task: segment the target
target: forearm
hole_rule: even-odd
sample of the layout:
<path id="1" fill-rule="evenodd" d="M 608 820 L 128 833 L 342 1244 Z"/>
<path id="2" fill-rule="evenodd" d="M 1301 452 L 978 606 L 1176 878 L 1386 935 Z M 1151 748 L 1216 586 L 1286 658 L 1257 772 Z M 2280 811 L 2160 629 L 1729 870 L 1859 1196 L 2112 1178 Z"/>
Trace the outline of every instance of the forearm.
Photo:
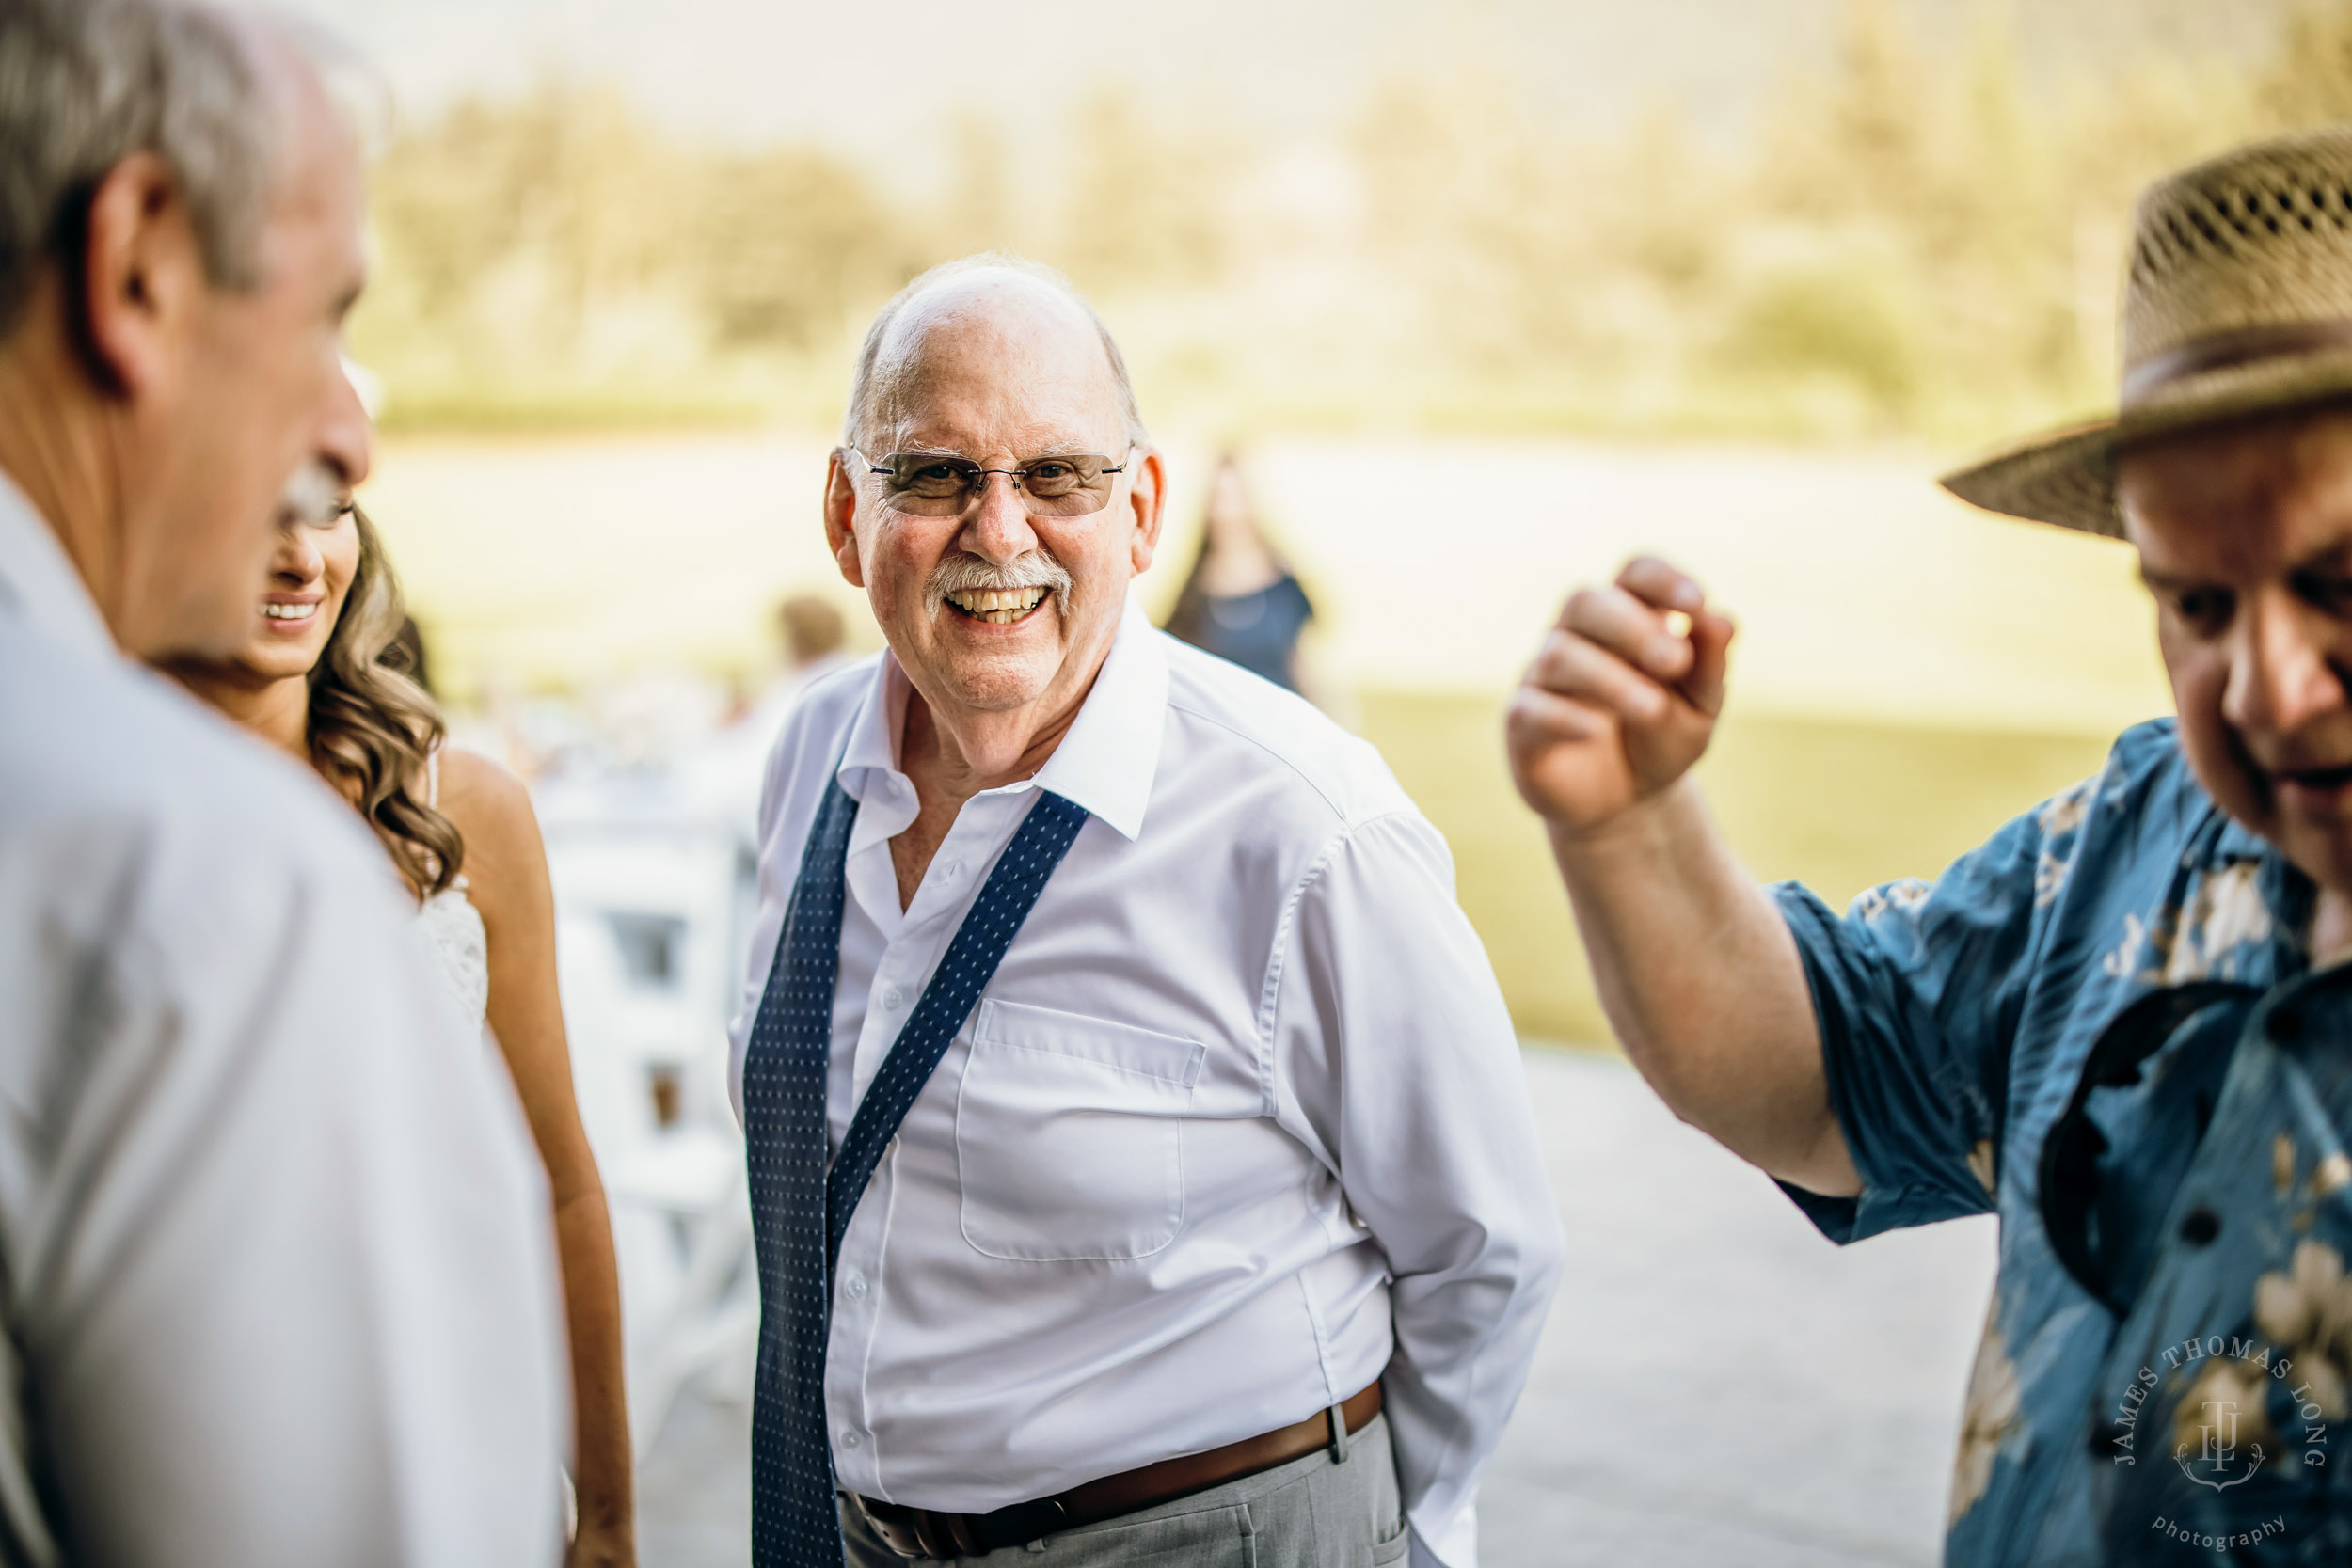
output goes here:
<path id="1" fill-rule="evenodd" d="M 609 1210 L 600 1186 L 568 1196 L 555 1210 L 555 1231 L 564 1287 L 575 1401 L 575 1483 L 582 1534 L 593 1530 L 628 1532 L 633 1523 L 633 1450 L 627 1411 L 622 1320 Z"/>
<path id="2" fill-rule="evenodd" d="M 1849 1194 L 1859 1186 L 1831 1110 L 1817 1023 L 1795 942 L 1772 900 L 1747 876 L 1708 817 L 1696 784 L 1688 777 L 1597 831 L 1581 832 L 1553 825 L 1549 833 L 1605 1011 L 1633 1064 L 1677 1115 L 1772 1174 L 1823 1193 Z"/>

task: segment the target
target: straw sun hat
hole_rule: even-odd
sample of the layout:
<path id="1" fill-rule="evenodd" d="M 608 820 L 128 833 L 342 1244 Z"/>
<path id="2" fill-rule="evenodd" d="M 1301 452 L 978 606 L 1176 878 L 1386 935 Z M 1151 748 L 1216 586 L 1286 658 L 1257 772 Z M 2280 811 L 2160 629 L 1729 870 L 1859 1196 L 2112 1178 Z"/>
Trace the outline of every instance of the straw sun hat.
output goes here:
<path id="1" fill-rule="evenodd" d="M 2257 143 L 2164 180 L 2146 192 L 2138 204 L 2122 309 L 2122 371 L 2119 411 L 2113 419 L 2035 437 L 1943 478 L 1947 489 L 1986 509 L 2112 537 L 2124 532 L 2115 499 L 2114 456 L 2122 449 L 2154 438 L 2352 398 L 2352 126 Z"/>

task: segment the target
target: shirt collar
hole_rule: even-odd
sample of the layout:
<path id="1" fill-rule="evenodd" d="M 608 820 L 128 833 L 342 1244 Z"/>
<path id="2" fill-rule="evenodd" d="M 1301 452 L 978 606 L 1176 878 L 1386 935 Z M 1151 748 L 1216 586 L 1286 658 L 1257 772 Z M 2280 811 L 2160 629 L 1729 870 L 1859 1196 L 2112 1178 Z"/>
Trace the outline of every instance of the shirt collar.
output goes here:
<path id="1" fill-rule="evenodd" d="M 1071 800 L 1132 841 L 1142 828 L 1165 729 L 1168 669 L 1160 635 L 1132 598 L 1125 608 L 1112 647 L 1069 730 L 1037 776 L 1006 787 L 1007 793 L 1041 787 Z M 844 790 L 861 802 L 860 822 L 852 841 L 852 852 L 872 836 L 886 837 L 903 829 L 915 816 L 915 798 L 897 758 L 911 686 L 893 654 L 885 651 L 851 728 L 836 773 Z"/>
<path id="2" fill-rule="evenodd" d="M 2271 914 L 2277 941 L 2298 952 L 2306 945 L 2317 891 L 2310 878 L 2289 861 L 2278 846 L 2226 813 L 2216 803 L 2209 803 L 2209 814 L 2184 848 L 2180 862 L 2185 870 L 2212 877 L 2234 864 L 2253 863 L 2262 896 Z"/>
<path id="3" fill-rule="evenodd" d="M 1036 779 L 1037 784 L 1074 802 L 1133 842 L 1140 834 L 1165 732 L 1168 674 L 1165 645 L 1138 605 L 1130 598 L 1110 652 L 1072 727 Z"/>
<path id="4" fill-rule="evenodd" d="M 2283 855 L 2273 843 L 2225 813 L 2221 813 L 2221 826 L 2209 844 L 2199 847 L 2203 850 L 2201 869 L 2215 870 L 2235 862 L 2249 860 L 2267 861 L 2275 859 L 2283 861 Z"/>
<path id="5" fill-rule="evenodd" d="M 119 657 L 117 646 L 87 587 L 50 527 L 4 471 L 0 470 L 0 614 L 14 618 L 43 638 L 87 654 Z"/>

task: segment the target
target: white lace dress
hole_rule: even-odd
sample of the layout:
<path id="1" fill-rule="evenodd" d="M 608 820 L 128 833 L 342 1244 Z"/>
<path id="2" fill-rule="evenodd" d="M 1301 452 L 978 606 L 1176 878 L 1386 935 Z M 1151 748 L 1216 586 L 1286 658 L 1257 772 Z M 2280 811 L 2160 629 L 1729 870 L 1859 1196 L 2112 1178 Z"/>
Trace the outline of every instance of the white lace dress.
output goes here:
<path id="1" fill-rule="evenodd" d="M 422 902 L 417 919 L 429 935 L 469 1017 L 478 1027 L 485 1022 L 489 986 L 485 928 L 480 913 L 467 894 L 467 879 L 461 873 L 453 885 Z M 428 804 L 437 809 L 438 752 L 429 754 L 427 765 Z"/>

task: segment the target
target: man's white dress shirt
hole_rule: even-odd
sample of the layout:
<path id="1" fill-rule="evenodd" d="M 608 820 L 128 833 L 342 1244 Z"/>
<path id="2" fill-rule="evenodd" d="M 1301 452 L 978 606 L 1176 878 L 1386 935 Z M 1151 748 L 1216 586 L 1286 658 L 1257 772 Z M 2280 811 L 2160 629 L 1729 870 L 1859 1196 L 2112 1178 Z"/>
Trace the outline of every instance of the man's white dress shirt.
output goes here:
<path id="1" fill-rule="evenodd" d="M 462 1019 L 374 839 L 313 776 L 120 657 L 54 534 L 0 477 L 0 1561 L 243 1568 L 552 1563 L 557 1554 L 565 1397 L 546 1190 L 508 1085 Z"/>
<path id="2" fill-rule="evenodd" d="M 939 1510 L 983 1512 L 1299 1421 L 1382 1377 L 1417 1561 L 1473 1564 L 1475 1485 L 1524 1382 L 1559 1267 L 1561 1241 L 1510 1022 L 1484 951 L 1454 900 L 1449 851 L 1372 749 L 1295 696 L 1155 630 L 1132 607 L 1080 714 L 1038 776 L 968 800 L 902 913 L 888 841 L 916 818 L 916 794 L 897 761 L 909 685 L 886 652 L 812 688 L 777 744 L 763 804 L 759 919 L 735 1047 L 735 1085 L 817 806 L 833 777 L 861 804 L 848 855 L 829 1110 L 834 1145 L 1040 786 L 1091 813 L 886 1155 L 847 1231 L 835 1282 L 826 1388 L 839 1484 L 863 1495 Z"/>

